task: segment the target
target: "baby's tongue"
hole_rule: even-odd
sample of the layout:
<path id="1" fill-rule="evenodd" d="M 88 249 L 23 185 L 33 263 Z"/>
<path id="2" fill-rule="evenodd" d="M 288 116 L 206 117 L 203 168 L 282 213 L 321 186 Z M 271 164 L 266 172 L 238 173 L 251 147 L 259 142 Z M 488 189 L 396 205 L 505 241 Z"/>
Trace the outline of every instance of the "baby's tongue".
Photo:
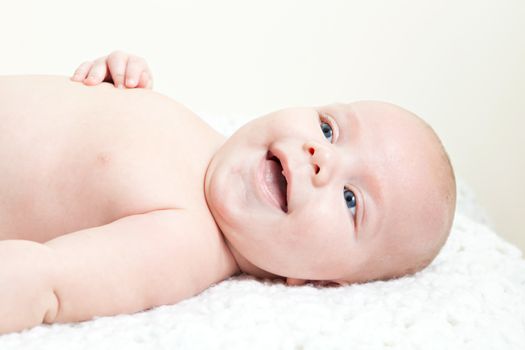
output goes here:
<path id="1" fill-rule="evenodd" d="M 286 208 L 286 188 L 287 184 L 285 179 L 282 173 L 282 168 L 280 164 L 276 161 L 272 160 L 266 160 L 266 165 L 264 175 L 264 180 L 267 186 L 273 197 L 277 199 L 283 210 Z"/>

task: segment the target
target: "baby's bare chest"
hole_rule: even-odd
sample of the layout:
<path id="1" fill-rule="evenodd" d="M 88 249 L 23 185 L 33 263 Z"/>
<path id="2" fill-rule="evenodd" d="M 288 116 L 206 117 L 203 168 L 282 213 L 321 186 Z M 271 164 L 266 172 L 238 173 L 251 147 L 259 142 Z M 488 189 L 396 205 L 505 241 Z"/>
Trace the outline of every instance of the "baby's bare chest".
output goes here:
<path id="1" fill-rule="evenodd" d="M 51 99 L 26 107 L 25 114 L 18 113 L 20 106 L 13 104 L 10 110 L 0 110 L 4 127 L 0 133 L 0 239 L 17 238 L 44 242 L 57 236 L 89 227 L 100 226 L 125 216 L 166 208 L 188 208 L 194 210 L 205 210 L 206 206 L 203 189 L 205 173 L 218 141 L 216 134 L 188 111 L 169 104 L 160 107 L 157 99 L 141 101 L 140 108 L 124 108 L 119 104 L 107 104 L 104 109 L 57 107 L 57 103 Z"/>

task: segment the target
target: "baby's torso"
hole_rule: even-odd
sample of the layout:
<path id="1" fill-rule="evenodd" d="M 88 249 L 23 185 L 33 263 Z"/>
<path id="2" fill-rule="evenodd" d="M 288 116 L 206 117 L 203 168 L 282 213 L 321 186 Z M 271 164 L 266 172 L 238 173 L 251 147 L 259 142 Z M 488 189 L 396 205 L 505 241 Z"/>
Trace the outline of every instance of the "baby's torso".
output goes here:
<path id="1" fill-rule="evenodd" d="M 213 225 L 213 219 L 209 213 L 203 191 L 205 172 L 211 158 L 224 139 L 185 107 L 161 95 L 145 90 L 119 90 L 108 84 L 92 87 L 70 82 L 65 77 L 0 77 L 0 182 L 0 239 L 27 239 L 43 242 L 63 234 L 108 223 L 125 216 L 161 209 L 174 208 L 188 209 L 202 212 L 202 218 Z"/>

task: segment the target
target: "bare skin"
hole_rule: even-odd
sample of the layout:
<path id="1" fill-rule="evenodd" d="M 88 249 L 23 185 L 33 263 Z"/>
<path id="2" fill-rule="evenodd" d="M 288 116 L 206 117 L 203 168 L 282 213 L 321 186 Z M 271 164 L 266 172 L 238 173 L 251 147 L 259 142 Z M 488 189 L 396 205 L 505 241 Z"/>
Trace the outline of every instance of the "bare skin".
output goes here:
<path id="1" fill-rule="evenodd" d="M 59 76 L 0 77 L 0 282 L 8 287 L 0 288 L 0 333 L 20 330 L 42 323 L 83 321 L 96 316 L 130 313 L 161 305 L 172 304 L 201 292 L 212 284 L 242 272 L 264 278 L 282 278 L 291 286 L 313 281 L 319 284 L 347 284 L 404 275 L 408 268 L 421 269 L 432 260 L 446 240 L 453 219 L 455 199 L 454 176 L 444 159 L 439 140 L 412 113 L 387 103 L 373 102 L 281 109 L 247 124 L 227 140 L 181 104 L 146 89 L 117 89 L 103 80 L 123 88 L 151 88 L 151 75 L 142 60 L 118 52 L 80 66 L 72 81 Z"/>
<path id="2" fill-rule="evenodd" d="M 0 269 L 0 281 L 10 276 L 10 287 L 0 289 L 0 332 L 14 331 L 43 322 L 63 322 L 84 320 L 99 316 L 133 312 L 165 304 L 171 304 L 193 295 L 239 271 L 207 206 L 203 191 L 204 178 L 209 161 L 225 139 L 184 107 L 165 97 L 145 89 L 121 90 L 107 84 L 89 87 L 71 81 L 64 77 L 0 77 L 0 136 L 0 194 L 0 240 L 0 249 L 4 270 Z M 41 311 L 51 316 L 43 320 L 41 315 L 31 320 L 23 319 L 7 324 L 3 322 L 21 314 L 25 301 L 19 293 L 21 282 L 41 274 L 50 276 L 38 290 L 53 290 L 61 305 L 43 305 Z M 15 254 L 19 249 L 22 255 L 28 248 L 36 250 L 32 254 L 34 261 L 43 261 L 37 271 L 21 272 Z M 15 274 L 4 271 L 9 257 L 18 270 Z M 27 241 L 45 243 L 31 248 Z M 53 256 L 49 255 L 43 247 L 52 248 Z M 24 295 L 28 299 L 34 299 L 34 295 Z M 3 304 L 14 306 L 11 310 Z"/>

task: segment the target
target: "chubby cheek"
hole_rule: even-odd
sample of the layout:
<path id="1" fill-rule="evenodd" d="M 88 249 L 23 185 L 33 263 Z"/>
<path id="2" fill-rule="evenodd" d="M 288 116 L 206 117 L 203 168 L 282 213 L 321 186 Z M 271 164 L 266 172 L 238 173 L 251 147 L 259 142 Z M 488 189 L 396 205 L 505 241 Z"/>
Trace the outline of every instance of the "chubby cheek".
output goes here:
<path id="1" fill-rule="evenodd" d="M 341 217 L 341 213 L 336 210 L 332 207 L 328 210 L 323 210 L 322 205 L 315 209 L 315 214 L 305 212 L 294 219 L 292 223 L 289 227 L 288 236 L 288 240 L 282 245 L 287 245 L 291 256 L 293 256 L 296 264 L 300 264 L 304 271 L 317 276 L 329 274 L 346 259 L 350 254 L 352 246 L 351 233 L 348 228 L 348 221 Z M 310 274 L 308 278 L 314 278 Z"/>

